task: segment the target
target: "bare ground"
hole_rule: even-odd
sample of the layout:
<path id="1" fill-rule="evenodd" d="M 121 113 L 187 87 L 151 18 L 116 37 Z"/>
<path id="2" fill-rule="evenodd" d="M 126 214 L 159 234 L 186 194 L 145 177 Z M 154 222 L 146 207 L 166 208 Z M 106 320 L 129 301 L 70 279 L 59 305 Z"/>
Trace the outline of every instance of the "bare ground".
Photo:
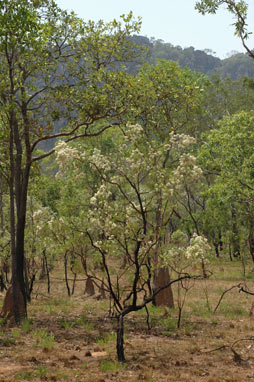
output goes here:
<path id="1" fill-rule="evenodd" d="M 126 318 L 126 327 L 125 350 L 127 362 L 123 366 L 116 363 L 115 348 L 115 320 L 108 317 L 108 302 L 97 300 L 79 293 L 78 289 L 73 297 L 68 298 L 62 284 L 56 285 L 53 295 L 48 297 L 42 287 L 38 287 L 29 309 L 30 320 L 22 324 L 20 328 L 0 328 L 0 382 L 27 381 L 80 381 L 91 382 L 136 381 L 225 382 L 254 381 L 254 323 L 252 315 L 252 302 L 254 297 L 233 291 L 226 295 L 215 315 L 211 313 L 219 299 L 221 292 L 237 282 L 233 280 L 210 280 L 205 283 L 201 282 L 195 284 L 191 291 L 184 310 L 184 316 L 181 329 L 176 330 L 177 309 L 173 311 L 151 308 L 150 313 L 151 329 L 147 329 L 145 312 Z M 254 284 L 250 280 L 249 288 Z"/>

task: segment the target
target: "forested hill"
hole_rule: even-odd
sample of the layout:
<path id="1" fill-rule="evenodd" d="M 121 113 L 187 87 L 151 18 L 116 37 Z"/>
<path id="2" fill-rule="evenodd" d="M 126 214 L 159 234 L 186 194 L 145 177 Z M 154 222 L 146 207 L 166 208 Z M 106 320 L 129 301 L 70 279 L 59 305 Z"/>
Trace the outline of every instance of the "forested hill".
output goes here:
<path id="1" fill-rule="evenodd" d="M 147 58 L 149 63 L 155 64 L 157 59 L 163 59 L 177 61 L 181 67 L 187 66 L 191 69 L 209 75 L 216 74 L 222 77 L 228 77 L 235 80 L 243 76 L 254 77 L 254 64 L 252 59 L 246 54 L 242 54 L 240 53 L 234 54 L 227 58 L 222 60 L 217 57 L 213 56 L 209 50 L 201 51 L 203 50 L 197 50 L 193 47 L 183 48 L 179 46 L 174 46 L 170 43 L 166 43 L 161 40 L 148 39 L 147 37 L 141 36 L 132 36 L 135 42 L 140 45 L 145 45 L 149 47 L 149 52 Z"/>

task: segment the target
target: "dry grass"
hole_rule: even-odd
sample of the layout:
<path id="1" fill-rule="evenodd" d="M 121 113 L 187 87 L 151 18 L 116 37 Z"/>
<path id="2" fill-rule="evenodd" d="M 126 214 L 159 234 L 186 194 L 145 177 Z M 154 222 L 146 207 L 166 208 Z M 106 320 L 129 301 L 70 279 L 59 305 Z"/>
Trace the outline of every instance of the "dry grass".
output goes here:
<path id="1" fill-rule="evenodd" d="M 250 380 L 254 378 L 254 323 L 251 309 L 254 297 L 241 293 L 234 289 L 226 294 L 215 315 L 212 313 L 223 291 L 242 281 L 241 267 L 239 263 L 227 263 L 214 264 L 214 275 L 210 280 L 196 282 L 189 292 L 184 310 L 181 330 L 177 330 L 177 309 L 169 311 L 162 308 L 149 307 L 152 330 L 147 329 L 145 311 L 134 314 L 126 318 L 126 331 L 125 348 L 127 364 L 123 366 L 118 364 L 115 357 L 115 321 L 108 317 L 108 302 L 94 299 L 83 295 L 84 283 L 80 282 L 71 298 L 67 297 L 64 283 L 54 279 L 51 296 L 47 296 L 46 285 L 37 283 L 31 305 L 29 305 L 29 321 L 24 322 L 19 328 L 0 328 L 0 382 L 29 381 L 69 381 L 101 382 L 118 381 L 132 382 L 139 381 L 180 381 L 229 382 Z M 253 265 L 249 264 L 246 274 L 248 278 L 247 286 L 254 291 L 253 272 Z M 235 341 L 248 338 L 235 344 L 234 349 L 242 360 L 237 360 L 229 346 Z"/>

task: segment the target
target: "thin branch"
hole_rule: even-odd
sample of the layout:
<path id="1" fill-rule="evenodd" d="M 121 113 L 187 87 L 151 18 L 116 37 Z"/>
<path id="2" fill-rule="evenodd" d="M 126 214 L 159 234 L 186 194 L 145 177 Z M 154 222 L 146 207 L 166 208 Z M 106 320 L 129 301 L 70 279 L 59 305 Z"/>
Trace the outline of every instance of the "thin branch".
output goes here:
<path id="1" fill-rule="evenodd" d="M 230 291 L 235 288 L 240 288 L 240 290 L 242 290 L 241 285 L 242 284 L 237 284 L 239 285 L 235 285 L 224 291 L 221 296 L 213 312 L 213 314 L 215 314 L 220 304 L 226 293 L 228 293 Z"/>

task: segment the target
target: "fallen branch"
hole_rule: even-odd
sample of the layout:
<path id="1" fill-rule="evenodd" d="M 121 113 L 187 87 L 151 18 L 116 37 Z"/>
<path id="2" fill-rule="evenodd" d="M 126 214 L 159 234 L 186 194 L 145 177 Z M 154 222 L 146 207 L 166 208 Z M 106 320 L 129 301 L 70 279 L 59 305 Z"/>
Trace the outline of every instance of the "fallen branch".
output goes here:
<path id="1" fill-rule="evenodd" d="M 248 359 L 243 359 L 239 353 L 234 349 L 235 345 L 241 342 L 246 341 L 254 341 L 254 337 L 249 337 L 251 338 L 244 338 L 234 341 L 232 344 L 228 345 L 223 345 L 214 349 L 202 352 L 203 353 L 210 353 L 215 351 L 222 350 L 227 348 L 230 349 L 233 354 L 233 361 L 239 364 L 246 364 L 248 363 Z"/>

